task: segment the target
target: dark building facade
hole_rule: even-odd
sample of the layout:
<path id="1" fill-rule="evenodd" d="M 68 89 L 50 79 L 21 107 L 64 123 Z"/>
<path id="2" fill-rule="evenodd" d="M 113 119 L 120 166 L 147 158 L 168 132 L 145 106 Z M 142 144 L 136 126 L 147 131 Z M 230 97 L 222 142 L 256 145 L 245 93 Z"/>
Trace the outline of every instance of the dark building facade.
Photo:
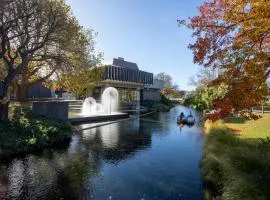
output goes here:
<path id="1" fill-rule="evenodd" d="M 27 92 L 27 96 L 29 99 L 33 99 L 38 98 L 38 99 L 47 98 L 51 98 L 51 90 L 43 85 L 42 83 L 37 83 L 29 87 Z"/>

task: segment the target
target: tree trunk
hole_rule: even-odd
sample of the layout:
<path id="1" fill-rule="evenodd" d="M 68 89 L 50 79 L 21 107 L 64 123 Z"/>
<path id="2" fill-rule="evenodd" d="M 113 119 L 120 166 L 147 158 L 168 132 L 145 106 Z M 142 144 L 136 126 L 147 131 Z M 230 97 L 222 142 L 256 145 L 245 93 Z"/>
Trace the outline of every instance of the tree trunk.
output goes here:
<path id="1" fill-rule="evenodd" d="M 8 120 L 8 115 L 9 103 L 5 103 L 7 104 L 0 104 L 0 121 Z"/>
<path id="2" fill-rule="evenodd" d="M 26 101 L 27 99 L 27 97 L 28 87 L 24 85 L 18 85 L 17 88 L 16 95 L 16 99 L 19 101 Z"/>

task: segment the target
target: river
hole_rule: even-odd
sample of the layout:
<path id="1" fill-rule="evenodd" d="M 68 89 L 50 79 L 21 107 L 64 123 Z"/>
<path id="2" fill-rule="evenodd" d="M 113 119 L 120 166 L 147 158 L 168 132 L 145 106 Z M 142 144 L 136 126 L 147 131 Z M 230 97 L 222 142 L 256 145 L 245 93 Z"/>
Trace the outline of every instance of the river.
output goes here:
<path id="1" fill-rule="evenodd" d="M 61 199 L 104 200 L 108 199 L 123 200 L 157 200 L 161 199 L 176 200 L 198 200 L 203 199 L 203 185 L 199 165 L 204 143 L 204 137 L 199 126 L 187 127 L 180 128 L 176 123 L 176 118 L 182 111 L 188 114 L 190 110 L 181 106 L 176 106 L 167 113 L 160 113 L 140 119 L 134 119 L 82 131 L 74 135 L 69 145 L 60 149 L 48 149 L 38 154 L 30 154 L 20 158 L 16 158 L 4 163 L 0 161 L 0 199 L 29 199 L 33 200 L 52 199 Z"/>

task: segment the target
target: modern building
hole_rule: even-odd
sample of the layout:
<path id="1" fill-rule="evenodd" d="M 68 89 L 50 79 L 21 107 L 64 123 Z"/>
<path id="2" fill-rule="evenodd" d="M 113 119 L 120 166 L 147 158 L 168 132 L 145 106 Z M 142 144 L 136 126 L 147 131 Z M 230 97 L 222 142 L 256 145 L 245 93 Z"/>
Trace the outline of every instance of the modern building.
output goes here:
<path id="1" fill-rule="evenodd" d="M 164 81 L 156 79 L 154 79 L 152 85 L 146 85 L 142 91 L 141 92 L 141 103 L 146 100 L 155 101 L 160 101 L 161 99 L 161 90 L 164 89 Z"/>
<path id="2" fill-rule="evenodd" d="M 137 110 L 140 108 L 141 95 L 141 91 L 147 86 L 153 85 L 153 74 L 145 71 L 141 71 L 136 63 L 125 61 L 124 58 L 118 58 L 113 60 L 112 64 L 105 66 L 104 76 L 104 80 L 94 89 L 92 94 L 95 99 L 99 99 L 101 95 L 105 88 L 110 87 L 115 87 L 119 92 L 119 98 L 122 111 L 123 110 L 128 110 L 132 109 Z"/>
<path id="3" fill-rule="evenodd" d="M 27 94 L 27 98 L 30 99 L 41 99 L 50 98 L 52 97 L 52 93 L 51 89 L 50 89 L 46 87 L 41 83 L 37 83 L 33 85 L 28 88 Z"/>

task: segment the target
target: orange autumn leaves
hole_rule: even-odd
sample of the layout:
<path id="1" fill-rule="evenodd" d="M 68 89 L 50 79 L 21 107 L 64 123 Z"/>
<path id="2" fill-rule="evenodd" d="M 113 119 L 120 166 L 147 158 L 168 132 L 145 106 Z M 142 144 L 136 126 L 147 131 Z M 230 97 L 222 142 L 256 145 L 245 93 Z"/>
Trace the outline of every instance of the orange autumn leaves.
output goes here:
<path id="1" fill-rule="evenodd" d="M 270 1 L 262 0 L 214 0 L 203 3 L 199 8 L 199 15 L 190 18 L 186 25 L 193 30 L 193 37 L 197 40 L 188 46 L 193 52 L 194 58 L 194 62 L 206 67 L 213 68 L 219 68 L 221 72 L 216 80 L 210 84 L 217 85 L 223 83 L 228 85 L 228 93 L 221 99 L 217 99 L 213 102 L 220 118 L 227 115 L 233 111 L 243 114 L 243 110 L 250 111 L 252 107 L 256 106 L 264 101 L 268 94 L 268 89 L 266 85 L 266 81 L 270 74 Z M 184 24 L 180 19 L 179 23 Z"/>

